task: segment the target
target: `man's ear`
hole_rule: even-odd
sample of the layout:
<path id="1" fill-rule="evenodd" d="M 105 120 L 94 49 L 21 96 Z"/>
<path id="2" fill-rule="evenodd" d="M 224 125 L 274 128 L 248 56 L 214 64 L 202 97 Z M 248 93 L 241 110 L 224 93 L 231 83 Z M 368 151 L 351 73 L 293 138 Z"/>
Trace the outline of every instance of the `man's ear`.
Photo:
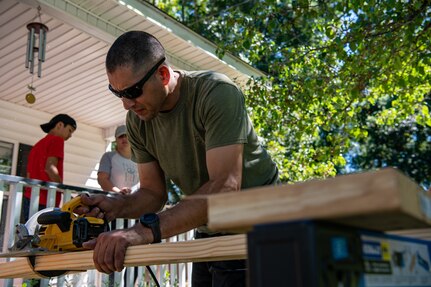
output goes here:
<path id="1" fill-rule="evenodd" d="M 169 83 L 170 77 L 170 72 L 168 67 L 164 65 L 160 67 L 158 71 L 162 81 L 163 85 L 167 85 Z"/>

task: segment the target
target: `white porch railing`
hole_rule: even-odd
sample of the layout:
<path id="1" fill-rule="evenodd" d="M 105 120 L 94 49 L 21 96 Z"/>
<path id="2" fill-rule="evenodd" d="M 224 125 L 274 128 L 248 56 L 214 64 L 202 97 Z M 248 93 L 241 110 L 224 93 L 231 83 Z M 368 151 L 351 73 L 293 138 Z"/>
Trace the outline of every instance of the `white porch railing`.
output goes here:
<path id="1" fill-rule="evenodd" d="M 78 195 L 83 192 L 94 193 L 104 193 L 103 191 L 34 180 L 13 176 L 0 174 L 0 253 L 8 252 L 8 247 L 13 245 L 15 225 L 20 222 L 23 193 L 24 187 L 31 187 L 32 193 L 30 203 L 29 218 L 38 211 L 39 192 L 41 188 L 48 189 L 48 194 L 47 207 L 51 207 L 55 205 L 55 196 L 57 191 L 63 192 L 62 202 L 67 202 L 74 196 Z M 106 286 L 125 287 L 138 286 L 142 287 L 151 286 L 156 286 L 145 267 L 141 266 L 136 268 L 132 267 L 127 268 L 120 272 L 116 272 L 110 276 L 100 273 L 95 270 L 89 270 L 85 272 L 72 275 L 67 275 L 41 280 L 41 286 L 79 286 L 98 287 Z M 161 286 L 174 287 L 182 287 L 191 286 L 191 263 L 180 263 L 175 264 L 151 266 L 152 270 Z M 13 278 L 9 279 L 0 279 L 0 287 L 23 286 L 21 285 L 27 281 L 19 278 Z M 170 238 L 164 241 L 171 242 L 189 240 L 193 239 L 193 231 Z M 117 219 L 115 225 L 117 229 L 133 225 L 135 220 L 129 220 Z M 0 262 L 7 262 L 15 258 L 0 258 Z M 27 282 L 27 286 L 31 286 L 31 282 Z"/>

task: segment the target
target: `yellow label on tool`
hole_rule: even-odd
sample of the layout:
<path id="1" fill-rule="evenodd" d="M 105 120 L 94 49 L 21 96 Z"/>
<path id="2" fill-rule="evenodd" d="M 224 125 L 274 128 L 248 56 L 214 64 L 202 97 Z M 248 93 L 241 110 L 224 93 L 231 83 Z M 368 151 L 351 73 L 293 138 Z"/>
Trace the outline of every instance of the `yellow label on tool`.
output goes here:
<path id="1" fill-rule="evenodd" d="M 382 259 L 388 261 L 392 260 L 391 259 L 390 252 L 390 247 L 389 242 L 385 241 L 382 241 L 381 243 Z"/>

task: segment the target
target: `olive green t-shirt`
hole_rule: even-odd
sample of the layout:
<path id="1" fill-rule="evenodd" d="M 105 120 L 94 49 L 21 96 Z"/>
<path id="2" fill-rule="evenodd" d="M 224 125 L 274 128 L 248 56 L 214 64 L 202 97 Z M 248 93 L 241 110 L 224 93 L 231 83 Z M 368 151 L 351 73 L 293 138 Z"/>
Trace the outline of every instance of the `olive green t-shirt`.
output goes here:
<path id="1" fill-rule="evenodd" d="M 244 97 L 239 88 L 227 77 L 218 73 L 206 71 L 192 72 L 178 71 L 182 75 L 179 100 L 173 111 L 159 113 L 153 120 L 145 122 L 130 110 L 127 115 L 127 123 L 128 135 L 132 150 L 132 160 L 138 163 L 157 161 L 167 177 L 180 187 L 184 194 L 191 195 L 209 180 L 206 162 L 206 151 L 218 147 L 235 144 L 244 144 L 242 189 L 274 183 L 278 180 L 278 170 L 268 154 L 260 145 L 245 108 Z"/>

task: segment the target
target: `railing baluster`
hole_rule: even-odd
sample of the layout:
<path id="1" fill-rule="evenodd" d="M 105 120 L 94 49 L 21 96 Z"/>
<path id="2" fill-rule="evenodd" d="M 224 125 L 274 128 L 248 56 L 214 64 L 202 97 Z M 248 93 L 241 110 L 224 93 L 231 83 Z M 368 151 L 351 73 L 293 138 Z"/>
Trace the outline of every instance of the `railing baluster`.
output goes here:
<path id="1" fill-rule="evenodd" d="M 65 189 L 63 192 L 63 197 L 62 202 L 65 203 L 71 200 L 72 196 L 72 190 L 68 189 Z"/>
<path id="2" fill-rule="evenodd" d="M 113 281 L 114 279 L 114 284 L 113 286 L 123 287 L 124 285 L 123 279 L 124 277 L 126 268 L 125 268 L 120 272 L 114 272 Z M 123 219 L 116 219 L 115 225 L 115 229 L 124 229 L 124 224 L 125 220 Z"/>
<path id="3" fill-rule="evenodd" d="M 132 286 L 134 286 L 135 271 L 137 271 L 137 268 L 135 267 L 128 267 L 127 269 L 126 267 L 125 280 L 125 287 Z M 130 220 L 124 220 L 126 225 L 127 222 L 127 227 L 130 227 L 134 225 L 135 224 L 135 220 L 134 220 L 128 219 Z"/>
<path id="4" fill-rule="evenodd" d="M 3 201 L 5 200 L 5 197 L 4 197 L 6 189 L 7 184 L 2 180 L 0 180 L 0 207 L 1 205 L 0 212 L 0 227 L 2 227 L 7 221 L 7 214 L 5 219 L 4 217 L 3 219 L 3 208 L 5 207 L 7 212 L 7 206 L 5 206 Z M 8 242 L 7 238 L 9 238 L 3 234 L 2 233 L 2 237 L 1 252 L 7 252 L 7 246 Z M 3 282 L 3 286 L 6 287 L 12 287 L 13 285 L 13 279 L 5 279 Z M 8 258 L 3 260 L 7 262 L 11 260 Z M 7 226 L 3 226 L 5 227 L 5 233 L 6 231 Z"/>
<path id="5" fill-rule="evenodd" d="M 18 183 L 10 185 L 11 189 L 9 196 L 8 203 L 7 215 L 6 217 L 10 220 L 6 220 L 5 233 L 5 238 L 8 240 L 5 240 L 3 250 L 7 250 L 13 244 L 14 236 L 14 232 L 15 226 L 19 223 L 21 211 L 22 201 L 22 193 L 23 183 L 18 182 Z"/>
<path id="6" fill-rule="evenodd" d="M 9 197 L 8 202 L 6 220 L 3 222 L 6 222 L 5 227 L 3 247 L 3 251 L 7 252 L 9 247 L 12 246 L 14 238 L 14 233 L 15 225 L 19 223 L 19 216 L 21 212 L 22 198 L 22 191 L 23 183 L 11 183 L 9 187 L 10 192 L 9 193 Z M 6 281 L 5 282 L 6 286 L 13 286 L 13 280 L 11 279 Z M 14 258 L 7 258 L 6 260 L 7 262 L 15 260 Z"/>
<path id="7" fill-rule="evenodd" d="M 49 207 L 55 207 L 56 199 L 56 194 L 57 188 L 53 187 L 50 187 L 48 190 L 47 198 L 47 202 L 46 206 Z"/>
<path id="8" fill-rule="evenodd" d="M 0 237 L 0 251 L 3 252 L 3 245 L 4 237 L 5 239 L 2 229 L 3 231 L 3 223 L 1 222 L 4 222 L 3 217 L 3 209 L 5 198 L 5 186 L 4 182 L 0 180 Z"/>
<path id="9" fill-rule="evenodd" d="M 40 186 L 36 185 L 32 185 L 34 186 L 31 186 L 31 194 L 29 212 L 29 218 L 31 218 L 39 209 L 39 202 L 40 190 Z"/>

